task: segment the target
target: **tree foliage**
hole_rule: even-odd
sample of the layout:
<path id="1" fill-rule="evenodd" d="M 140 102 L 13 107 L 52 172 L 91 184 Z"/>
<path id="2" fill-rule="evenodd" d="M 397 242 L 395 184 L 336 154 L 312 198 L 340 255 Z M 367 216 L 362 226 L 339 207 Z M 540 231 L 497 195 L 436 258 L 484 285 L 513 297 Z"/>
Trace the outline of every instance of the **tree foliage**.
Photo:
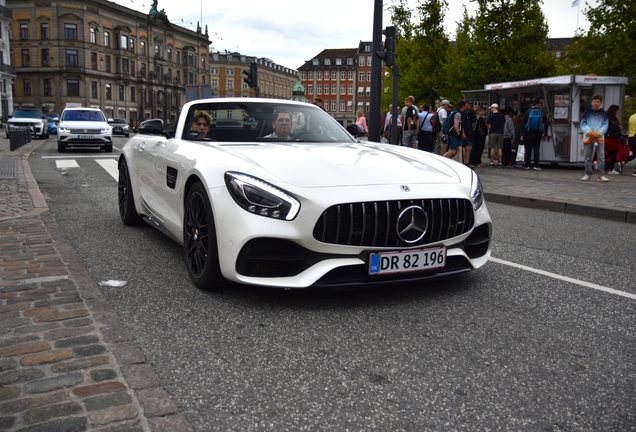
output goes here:
<path id="1" fill-rule="evenodd" d="M 630 84 L 627 88 L 627 94 L 634 94 L 636 90 L 636 19 L 636 2 L 621 0 L 601 0 L 595 8 L 587 7 L 584 13 L 590 24 L 589 29 L 580 32 L 572 45 L 568 46 L 568 54 L 565 62 L 568 73 L 619 76 L 627 76 L 630 80 Z"/>
<path id="2" fill-rule="evenodd" d="M 417 104 L 432 103 L 439 97 L 439 83 L 442 76 L 442 63 L 449 46 L 449 40 L 443 28 L 444 10 L 448 7 L 447 0 L 420 0 L 413 12 L 406 4 L 405 0 L 397 0 L 395 4 L 390 8 L 393 24 L 396 28 L 397 37 L 396 50 L 396 62 L 400 72 L 398 101 L 402 102 L 407 95 L 414 95 Z M 391 100 L 392 81 L 393 77 L 390 73 L 386 80 L 386 89 L 383 98 L 384 105 L 388 106 Z"/>

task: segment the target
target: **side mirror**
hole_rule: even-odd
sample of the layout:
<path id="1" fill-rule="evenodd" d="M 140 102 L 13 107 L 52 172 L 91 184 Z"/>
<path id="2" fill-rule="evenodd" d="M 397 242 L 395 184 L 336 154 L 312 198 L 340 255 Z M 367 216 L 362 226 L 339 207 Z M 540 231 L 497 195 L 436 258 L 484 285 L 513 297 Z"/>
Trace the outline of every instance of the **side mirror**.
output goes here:
<path id="1" fill-rule="evenodd" d="M 155 135 L 164 135 L 163 128 L 164 130 L 164 124 L 163 120 L 159 119 L 150 119 L 143 122 L 139 125 L 138 131 L 140 134 Z"/>

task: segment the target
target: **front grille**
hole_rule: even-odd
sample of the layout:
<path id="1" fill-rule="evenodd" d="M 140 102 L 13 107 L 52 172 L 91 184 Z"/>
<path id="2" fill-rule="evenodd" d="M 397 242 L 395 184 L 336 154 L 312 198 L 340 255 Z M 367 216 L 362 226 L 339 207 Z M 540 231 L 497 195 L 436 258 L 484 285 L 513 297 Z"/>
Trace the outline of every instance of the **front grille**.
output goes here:
<path id="1" fill-rule="evenodd" d="M 425 245 L 442 241 L 465 234 L 472 229 L 474 222 L 474 214 L 472 204 L 468 199 L 424 199 L 353 203 L 334 205 L 323 213 L 314 227 L 313 235 L 316 240 L 324 243 L 355 246 L 374 247 L 408 247 Z M 428 218 L 428 225 L 422 239 L 415 243 L 406 243 L 399 238 L 397 232 L 397 219 L 401 210 L 413 205 L 421 206 Z"/>
<path id="2" fill-rule="evenodd" d="M 72 134 L 101 134 L 101 130 L 99 129 L 71 129 L 70 132 Z"/>

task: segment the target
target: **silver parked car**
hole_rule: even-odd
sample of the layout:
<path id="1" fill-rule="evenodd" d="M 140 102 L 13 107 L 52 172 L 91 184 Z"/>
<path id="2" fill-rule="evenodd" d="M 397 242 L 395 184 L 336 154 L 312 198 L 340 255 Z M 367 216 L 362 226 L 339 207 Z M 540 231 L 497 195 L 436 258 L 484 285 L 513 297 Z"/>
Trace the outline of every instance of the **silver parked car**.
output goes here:
<path id="1" fill-rule="evenodd" d="M 107 152 L 112 152 L 112 127 L 107 123 L 106 118 L 102 111 L 97 108 L 73 107 L 64 109 L 60 117 L 58 128 L 58 152 L 65 152 L 68 147 L 99 147 L 103 149 Z"/>

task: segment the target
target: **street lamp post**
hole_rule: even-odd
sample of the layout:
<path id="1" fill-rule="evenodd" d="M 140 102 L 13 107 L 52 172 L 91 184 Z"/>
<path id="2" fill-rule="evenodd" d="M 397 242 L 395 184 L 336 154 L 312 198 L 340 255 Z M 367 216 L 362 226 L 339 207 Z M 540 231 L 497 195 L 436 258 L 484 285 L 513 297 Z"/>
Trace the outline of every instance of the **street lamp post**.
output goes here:
<path id="1" fill-rule="evenodd" d="M 381 117 L 380 112 L 382 85 L 382 61 L 375 57 L 372 62 L 371 73 L 371 88 L 370 111 L 369 140 L 379 142 L 380 140 L 381 127 L 380 122 Z M 382 22 L 383 4 L 382 0 L 375 0 L 374 7 L 373 37 L 372 44 L 372 52 L 375 53 L 382 49 Z"/>

